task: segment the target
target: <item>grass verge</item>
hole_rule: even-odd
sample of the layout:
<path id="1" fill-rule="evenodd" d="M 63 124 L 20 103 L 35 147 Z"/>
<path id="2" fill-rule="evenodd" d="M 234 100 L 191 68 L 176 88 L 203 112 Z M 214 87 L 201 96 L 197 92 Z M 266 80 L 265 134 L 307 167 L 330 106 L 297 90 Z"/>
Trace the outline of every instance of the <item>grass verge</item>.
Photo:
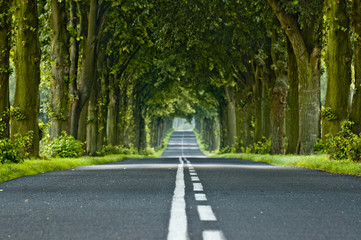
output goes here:
<path id="1" fill-rule="evenodd" d="M 209 156 L 213 154 L 207 150 L 206 151 L 206 146 L 204 144 L 202 139 L 201 138 L 200 134 L 195 130 L 194 131 L 198 145 L 198 146 L 200 150 L 205 156 Z"/>
<path id="2" fill-rule="evenodd" d="M 92 157 L 70 158 L 56 158 L 48 160 L 29 159 L 20 164 L 12 163 L 6 163 L 0 165 L 0 183 L 6 181 L 24 176 L 34 175 L 46 172 L 52 171 L 65 170 L 76 167 L 80 166 L 101 164 L 117 162 L 121 161 L 127 158 L 140 158 L 145 157 L 140 155 L 110 155 L 102 157 Z"/>
<path id="3" fill-rule="evenodd" d="M 163 141 L 163 147 L 157 151 L 156 151 L 154 155 L 147 156 L 139 155 L 110 155 L 99 157 L 91 157 L 69 158 L 54 158 L 49 160 L 29 159 L 26 160 L 22 163 L 18 164 L 14 163 L 10 163 L 0 164 L 0 183 L 24 176 L 34 175 L 46 172 L 53 171 L 65 170 L 80 166 L 93 165 L 110 163 L 117 162 L 121 161 L 127 158 L 156 158 L 161 156 L 167 147 L 170 137 L 173 132 L 174 131 L 170 131 L 165 137 Z"/>
<path id="4" fill-rule="evenodd" d="M 174 131 L 174 129 L 173 129 L 169 131 L 165 136 L 163 140 L 162 148 L 155 152 L 153 155 L 147 157 L 158 158 L 162 156 L 162 155 L 166 149 L 168 145 L 169 140 L 171 136 Z"/>
<path id="5" fill-rule="evenodd" d="M 276 165 L 282 166 L 286 166 L 301 167 L 305 168 L 321 170 L 333 173 L 361 176 L 361 163 L 348 160 L 332 160 L 326 155 L 297 156 L 293 155 L 269 155 L 253 154 L 239 153 L 235 154 L 231 153 L 229 154 L 210 155 L 211 157 L 232 158 L 240 158 L 255 161 L 265 162 Z"/>

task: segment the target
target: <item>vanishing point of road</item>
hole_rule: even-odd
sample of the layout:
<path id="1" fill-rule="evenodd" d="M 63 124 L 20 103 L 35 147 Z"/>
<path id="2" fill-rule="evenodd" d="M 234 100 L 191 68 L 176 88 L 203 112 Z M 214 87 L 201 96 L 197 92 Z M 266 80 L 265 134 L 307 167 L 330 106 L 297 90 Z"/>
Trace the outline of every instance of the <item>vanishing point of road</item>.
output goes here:
<path id="1" fill-rule="evenodd" d="M 361 239 L 361 179 L 357 177 L 332 174 L 319 171 L 297 168 L 283 167 L 237 159 L 206 158 L 199 150 L 193 132 L 177 131 L 172 134 L 167 150 L 160 159 L 128 159 L 118 163 L 80 167 L 64 171 L 58 171 L 19 178 L 0 184 L 0 239 L 126 239 L 182 240 L 203 239 L 212 240 L 275 239 L 279 240 L 302 239 Z"/>

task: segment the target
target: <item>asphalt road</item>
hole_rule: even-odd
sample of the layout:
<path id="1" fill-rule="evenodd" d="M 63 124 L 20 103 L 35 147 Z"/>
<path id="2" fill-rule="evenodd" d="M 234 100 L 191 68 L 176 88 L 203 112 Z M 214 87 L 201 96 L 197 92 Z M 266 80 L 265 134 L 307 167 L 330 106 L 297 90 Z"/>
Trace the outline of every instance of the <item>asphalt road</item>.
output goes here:
<path id="1" fill-rule="evenodd" d="M 357 177 L 338 175 L 304 169 L 280 167 L 238 159 L 213 159 L 205 158 L 198 149 L 193 133 L 187 132 L 174 132 L 167 150 L 161 159 L 131 159 L 112 164 L 82 167 L 69 170 L 46 173 L 39 175 L 20 178 L 0 184 L 0 239 L 170 239 L 224 239 L 278 239 L 361 239 L 361 179 Z"/>

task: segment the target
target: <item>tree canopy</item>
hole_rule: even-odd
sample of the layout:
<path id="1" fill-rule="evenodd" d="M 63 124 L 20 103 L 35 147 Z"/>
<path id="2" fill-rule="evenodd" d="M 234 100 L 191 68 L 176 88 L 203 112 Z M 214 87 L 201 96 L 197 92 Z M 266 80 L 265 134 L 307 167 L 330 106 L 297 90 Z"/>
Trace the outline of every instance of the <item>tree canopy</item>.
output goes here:
<path id="1" fill-rule="evenodd" d="M 201 0 L 45 0 L 11 1 L 0 0 L 0 118 L 0 138 L 30 136 L 32 140 L 32 155 L 39 155 L 39 139 L 49 133 L 51 140 L 66 132 L 78 140 L 85 141 L 88 154 L 94 155 L 106 145 L 133 146 L 140 150 L 161 145 L 165 133 L 172 128 L 172 120 L 178 117 L 196 121 L 196 129 L 210 150 L 220 149 L 224 151 L 254 151 L 256 144 L 266 144 L 266 139 L 271 139 L 268 152 L 275 154 L 285 153 L 312 154 L 318 138 L 326 139 L 337 135 L 344 121 L 350 119 L 354 122 L 354 134 L 360 134 L 360 115 L 361 103 L 358 89 L 360 78 L 360 0 L 340 1 L 319 0 L 315 1 L 259 0 L 232 1 L 220 0 L 211 1 Z M 15 100 L 11 109 L 9 99 L 9 83 L 11 65 L 15 65 Z M 38 125 L 40 120 L 51 126 L 48 132 L 40 132 Z M 321 91 L 326 92 L 325 105 L 321 106 Z M 321 81 L 327 81 L 327 90 L 321 88 Z"/>

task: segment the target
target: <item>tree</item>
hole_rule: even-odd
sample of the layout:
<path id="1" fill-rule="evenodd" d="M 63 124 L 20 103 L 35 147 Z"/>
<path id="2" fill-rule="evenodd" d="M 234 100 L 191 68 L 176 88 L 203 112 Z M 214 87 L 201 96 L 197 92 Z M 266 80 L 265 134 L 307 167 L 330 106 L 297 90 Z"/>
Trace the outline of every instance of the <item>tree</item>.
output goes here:
<path id="1" fill-rule="evenodd" d="M 70 68 L 69 49 L 69 43 L 70 37 L 67 28 L 67 24 L 68 20 L 66 12 L 66 1 L 51 0 L 52 9 L 51 18 L 52 42 L 52 76 L 53 78 L 51 86 L 51 90 L 50 105 L 49 109 L 52 123 L 50 130 L 50 134 L 52 138 L 59 136 L 62 132 L 68 130 L 69 101 L 69 95 L 70 79 L 69 72 Z"/>
<path id="2" fill-rule="evenodd" d="M 361 133 L 361 75 L 361 0 L 352 0 L 351 26 L 352 30 L 354 38 L 353 37 L 354 58 L 355 80 L 354 86 L 355 85 L 351 111 L 350 116 L 351 121 L 356 122 L 352 130 L 357 134 Z"/>
<path id="3" fill-rule="evenodd" d="M 110 3 L 104 0 L 90 0 L 89 7 L 87 32 L 84 49 L 83 50 L 84 57 L 83 61 L 82 70 L 78 86 L 74 91 L 77 94 L 74 97 L 74 101 L 72 105 L 71 114 L 71 135 L 76 138 L 78 133 L 78 129 L 80 116 L 81 112 L 88 101 L 91 94 L 92 85 L 95 80 L 96 58 L 96 52 L 100 30 L 101 30 L 107 15 L 108 9 L 109 11 Z"/>
<path id="4" fill-rule="evenodd" d="M 40 46 L 38 34 L 37 0 L 31 0 L 26 1 L 20 0 L 15 0 L 15 12 L 16 34 L 15 66 L 16 78 L 16 84 L 14 104 L 14 108 L 11 119 L 11 137 L 15 138 L 17 134 L 24 136 L 29 135 L 32 140 L 32 145 L 29 150 L 32 156 L 39 156 L 39 129 L 38 125 L 39 107 L 40 102 L 39 97 L 40 71 Z"/>
<path id="5" fill-rule="evenodd" d="M 11 26 L 11 15 L 10 7 L 13 1 L 4 0 L 0 0 L 0 50 L 0 98 L 0 139 L 9 137 L 9 116 L 10 112 L 9 91 L 9 82 L 10 68 L 9 64 L 10 52 L 11 44 L 10 46 Z"/>
<path id="6" fill-rule="evenodd" d="M 326 57 L 327 75 L 327 83 L 326 100 L 325 105 L 322 111 L 322 137 L 324 138 L 328 135 L 335 136 L 341 129 L 341 123 L 347 119 L 350 106 L 350 95 L 351 73 L 351 60 L 352 60 L 350 39 L 349 32 L 349 16 L 347 6 L 347 0 L 341 0 L 337 1 L 331 0 L 325 0 L 325 11 L 327 26 L 327 53 Z"/>
<path id="7" fill-rule="evenodd" d="M 320 72 L 321 46 L 322 15 L 323 0 L 304 2 L 295 1 L 291 2 L 278 0 L 267 0 L 281 24 L 293 48 L 298 66 L 299 94 L 299 136 L 297 152 L 300 154 L 312 154 L 316 140 L 320 133 Z"/>

